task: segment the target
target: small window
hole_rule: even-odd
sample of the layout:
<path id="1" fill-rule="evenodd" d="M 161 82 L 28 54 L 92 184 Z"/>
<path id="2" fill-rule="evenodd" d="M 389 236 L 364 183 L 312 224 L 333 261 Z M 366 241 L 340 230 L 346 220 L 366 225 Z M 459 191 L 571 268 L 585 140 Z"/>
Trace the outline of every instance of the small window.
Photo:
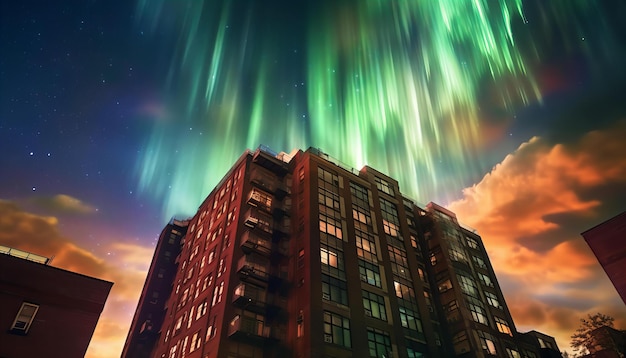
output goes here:
<path id="1" fill-rule="evenodd" d="M 40 306 L 35 304 L 24 302 L 21 307 L 11 327 L 11 331 L 14 333 L 23 334 L 27 334 L 31 326 L 35 316 Z"/>

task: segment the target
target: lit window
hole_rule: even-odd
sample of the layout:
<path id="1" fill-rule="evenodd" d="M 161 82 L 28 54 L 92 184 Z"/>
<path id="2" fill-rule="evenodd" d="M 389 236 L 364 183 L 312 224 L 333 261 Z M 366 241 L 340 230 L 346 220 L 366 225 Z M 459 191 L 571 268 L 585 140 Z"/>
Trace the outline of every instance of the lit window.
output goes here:
<path id="1" fill-rule="evenodd" d="M 363 231 L 355 230 L 356 234 L 356 240 L 357 252 L 358 256 L 367 260 L 374 262 L 378 261 L 377 257 L 376 244 L 373 235 Z"/>
<path id="2" fill-rule="evenodd" d="M 196 314 L 196 320 L 200 319 L 207 311 L 208 302 L 205 300 L 198 306 Z"/>
<path id="3" fill-rule="evenodd" d="M 213 316 L 207 329 L 206 338 L 205 336 L 205 341 L 207 341 L 210 339 L 215 337 L 217 329 L 216 324 L 216 316 Z"/>
<path id="4" fill-rule="evenodd" d="M 451 289 L 452 287 L 451 281 L 448 279 L 444 281 L 440 283 L 439 282 L 438 288 L 439 292 L 443 293 Z"/>
<path id="5" fill-rule="evenodd" d="M 13 323 L 11 327 L 11 332 L 21 334 L 27 334 L 34 320 L 35 316 L 39 309 L 39 305 L 23 302 Z"/>
<path id="6" fill-rule="evenodd" d="M 303 336 L 304 332 L 304 323 L 303 312 L 301 309 L 297 318 L 297 338 L 301 338 Z"/>
<path id="7" fill-rule="evenodd" d="M 416 304 L 417 302 L 415 296 L 414 289 L 408 285 L 406 284 L 401 283 L 397 281 L 394 281 L 394 287 L 396 295 L 399 299 L 404 300 L 404 301 Z"/>
<path id="8" fill-rule="evenodd" d="M 220 284 L 215 287 L 212 302 L 212 306 L 214 306 L 222 301 L 223 290 L 224 286 L 224 282 L 222 281 Z"/>
<path id="9" fill-rule="evenodd" d="M 394 237 L 400 237 L 399 219 L 397 209 L 395 204 L 383 198 L 380 198 L 380 203 L 383 225 L 384 232 L 388 235 Z"/>
<path id="10" fill-rule="evenodd" d="M 485 332 L 479 331 L 478 330 L 478 335 L 480 339 L 482 349 L 488 354 L 492 355 L 496 355 L 496 353 L 495 338 L 491 335 Z"/>
<path id="11" fill-rule="evenodd" d="M 202 342 L 201 337 L 201 333 L 200 331 L 196 331 L 198 332 L 194 333 L 191 340 L 190 353 L 200 348 Z"/>
<path id="12" fill-rule="evenodd" d="M 499 332 L 512 336 L 512 333 L 507 321 L 499 317 L 494 316 L 494 320 L 496 324 L 496 326 Z"/>

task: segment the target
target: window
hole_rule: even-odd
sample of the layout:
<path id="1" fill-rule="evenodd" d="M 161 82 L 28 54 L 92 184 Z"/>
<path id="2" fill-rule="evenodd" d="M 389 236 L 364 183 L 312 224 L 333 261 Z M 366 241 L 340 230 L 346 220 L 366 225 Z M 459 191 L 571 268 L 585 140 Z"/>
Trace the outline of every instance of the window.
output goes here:
<path id="1" fill-rule="evenodd" d="M 410 347 L 407 347 L 407 352 L 408 358 L 422 358 L 427 356 L 424 353 L 417 351 Z"/>
<path id="2" fill-rule="evenodd" d="M 224 263 L 225 262 L 225 258 L 221 258 L 219 264 L 217 273 L 217 277 L 219 277 L 226 271 L 226 267 Z"/>
<path id="3" fill-rule="evenodd" d="M 205 299 L 198 307 L 197 309 L 196 316 L 196 320 L 200 319 L 205 314 L 206 314 L 208 303 Z"/>
<path id="4" fill-rule="evenodd" d="M 357 252 L 358 256 L 362 258 L 373 262 L 377 262 L 377 253 L 375 240 L 373 235 L 363 231 L 355 230 L 356 236 L 356 240 Z"/>
<path id="5" fill-rule="evenodd" d="M 376 186 L 378 190 L 390 195 L 394 196 L 394 193 L 393 189 L 389 183 L 383 179 L 379 178 L 380 177 L 375 177 L 374 179 Z"/>
<path id="6" fill-rule="evenodd" d="M 488 292 L 486 290 L 485 295 L 486 299 L 489 305 L 493 306 L 494 307 L 499 308 L 501 309 L 502 307 L 499 302 L 497 297 L 494 293 Z"/>
<path id="7" fill-rule="evenodd" d="M 211 273 L 204 278 L 202 287 L 202 291 L 203 291 L 207 288 L 211 286 L 213 281 L 213 274 Z"/>
<path id="8" fill-rule="evenodd" d="M 205 336 L 205 341 L 207 341 L 212 338 L 215 337 L 217 329 L 216 322 L 216 316 L 213 316 L 210 321 L 210 323 L 207 329 L 206 338 Z"/>
<path id="9" fill-rule="evenodd" d="M 221 302 L 223 293 L 224 284 L 223 280 L 219 285 L 215 287 L 213 296 L 212 301 L 212 306 L 215 306 L 216 304 Z"/>
<path id="10" fill-rule="evenodd" d="M 200 348 L 202 341 L 201 337 L 201 333 L 200 331 L 196 331 L 198 332 L 194 333 L 191 340 L 190 353 Z"/>
<path id="11" fill-rule="evenodd" d="M 467 276 L 461 275 L 457 275 L 460 286 L 462 291 L 467 294 L 476 297 L 478 296 L 478 292 L 477 287 L 475 281 L 471 278 Z"/>
<path id="12" fill-rule="evenodd" d="M 388 248 L 392 272 L 400 277 L 405 278 L 410 280 L 411 278 L 409 273 L 407 256 L 405 250 L 388 244 Z"/>
<path id="13" fill-rule="evenodd" d="M 382 286 L 379 266 L 359 259 L 359 270 L 361 281 L 365 282 L 369 284 L 377 287 L 382 288 Z"/>
<path id="14" fill-rule="evenodd" d="M 428 280 L 425 272 L 423 267 L 421 266 L 419 266 L 417 270 L 418 271 L 418 275 L 422 281 L 426 284 L 428 284 Z"/>
<path id="15" fill-rule="evenodd" d="M 321 268 L 323 272 L 339 278 L 345 278 L 343 254 L 342 252 L 334 248 L 329 247 L 327 244 L 322 243 L 320 246 L 320 254 L 322 266 Z"/>
<path id="16" fill-rule="evenodd" d="M 472 319 L 476 322 L 486 325 L 488 325 L 487 318 L 485 310 L 479 303 L 480 302 L 476 300 L 472 300 L 467 302 L 468 303 L 468 307 L 471 313 L 472 317 Z"/>
<path id="17" fill-rule="evenodd" d="M 301 338 L 303 336 L 304 332 L 304 323 L 303 312 L 304 311 L 300 310 L 297 319 L 297 338 Z"/>
<path id="18" fill-rule="evenodd" d="M 497 328 L 499 332 L 512 336 L 512 333 L 507 321 L 499 317 L 494 316 L 494 320 Z"/>
<path id="19" fill-rule="evenodd" d="M 208 264 L 210 264 L 215 260 L 216 254 L 216 248 L 214 247 L 209 254 L 208 259 Z"/>
<path id="20" fill-rule="evenodd" d="M 494 284 L 489 276 L 483 274 L 479 272 L 478 275 L 479 278 L 483 285 L 490 287 L 494 287 Z"/>
<path id="21" fill-rule="evenodd" d="M 329 343 L 340 345 L 347 348 L 351 348 L 351 343 L 349 319 L 337 314 L 325 311 L 324 312 L 324 342 Z"/>
<path id="22" fill-rule="evenodd" d="M 395 237 L 400 237 L 399 226 L 399 220 L 397 210 L 395 204 L 381 197 L 380 201 L 381 211 L 383 222 L 383 228 L 385 233 L 390 236 Z"/>
<path id="23" fill-rule="evenodd" d="M 176 321 L 173 334 L 175 335 L 179 333 L 182 327 L 183 322 L 185 318 L 186 312 L 183 315 L 179 316 L 177 320 Z"/>
<path id="24" fill-rule="evenodd" d="M 417 304 L 415 296 L 414 289 L 407 284 L 404 284 L 397 281 L 394 281 L 394 287 L 396 295 L 400 299 L 410 303 Z"/>
<path id="25" fill-rule="evenodd" d="M 385 303 L 383 297 L 368 291 L 363 290 L 362 295 L 363 303 L 366 316 L 372 317 L 386 321 L 387 320 L 386 313 Z"/>
<path id="26" fill-rule="evenodd" d="M 444 311 L 446 316 L 446 320 L 449 322 L 456 322 L 460 320 L 461 316 L 458 307 L 458 302 L 455 300 L 453 300 L 448 303 L 444 305 Z"/>
<path id="27" fill-rule="evenodd" d="M 520 352 L 516 350 L 511 348 L 506 348 L 507 357 L 510 358 L 521 358 Z"/>
<path id="28" fill-rule="evenodd" d="M 422 325 L 418 314 L 414 311 L 405 307 L 401 306 L 399 308 L 401 322 L 402 326 L 412 331 L 422 333 L 423 331 Z"/>
<path id="29" fill-rule="evenodd" d="M 190 288 L 186 288 L 183 292 L 179 305 L 179 307 L 181 307 L 185 306 L 189 297 L 189 292 Z"/>
<path id="30" fill-rule="evenodd" d="M 480 340 L 482 349 L 488 354 L 492 355 L 496 355 L 495 338 L 491 335 L 485 332 L 479 331 L 478 330 L 478 335 Z"/>
<path id="31" fill-rule="evenodd" d="M 452 289 L 452 285 L 450 279 L 448 279 L 444 281 L 439 283 L 438 285 L 438 289 L 440 293 L 442 293 Z"/>
<path id="32" fill-rule="evenodd" d="M 11 332 L 21 334 L 27 334 L 30 328 L 39 309 L 39 305 L 33 304 L 34 303 L 23 302 L 17 314 L 15 319 L 12 324 L 11 328 Z"/>
<path id="33" fill-rule="evenodd" d="M 470 237 L 466 237 L 466 242 L 468 247 L 478 250 L 479 249 L 479 245 L 478 241 Z"/>
<path id="34" fill-rule="evenodd" d="M 476 256 L 472 256 L 472 260 L 474 261 L 476 267 L 482 268 L 484 269 L 487 267 L 485 261 L 481 258 Z"/>
<path id="35" fill-rule="evenodd" d="M 342 227 L 341 220 L 329 216 L 321 212 L 320 211 L 319 218 L 319 228 L 320 232 L 326 233 L 335 237 L 339 239 L 343 239 L 342 231 Z"/>
<path id="36" fill-rule="evenodd" d="M 322 274 L 322 298 L 325 300 L 335 302 L 344 305 L 348 305 L 347 292 L 347 285 L 345 281 L 329 276 L 325 274 Z"/>
<path id="37" fill-rule="evenodd" d="M 451 260 L 459 262 L 463 262 L 468 263 L 468 260 L 466 255 L 462 247 L 453 243 L 453 240 L 450 240 L 449 244 L 450 244 L 449 254 Z"/>
<path id="38" fill-rule="evenodd" d="M 367 330 L 368 344 L 370 357 L 393 357 L 390 337 L 388 333 L 377 329 L 368 327 Z"/>

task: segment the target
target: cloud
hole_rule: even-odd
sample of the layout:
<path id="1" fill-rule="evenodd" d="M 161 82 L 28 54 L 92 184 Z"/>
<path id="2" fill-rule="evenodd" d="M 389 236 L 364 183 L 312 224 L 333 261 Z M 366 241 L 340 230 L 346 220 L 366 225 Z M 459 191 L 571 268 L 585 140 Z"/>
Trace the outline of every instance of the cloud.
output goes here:
<path id="1" fill-rule="evenodd" d="M 52 211 L 53 212 L 83 214 L 91 214 L 97 212 L 97 208 L 91 205 L 87 204 L 76 198 L 65 194 L 59 194 L 52 197 L 40 197 L 32 199 L 35 204 L 41 207 Z"/>
<path id="2" fill-rule="evenodd" d="M 579 318 L 598 311 L 615 316 L 617 327 L 626 328 L 626 319 L 619 321 L 618 317 L 626 317 L 623 303 L 579 233 L 619 213 L 626 198 L 626 126 L 625 119 L 606 129 L 589 132 L 577 141 L 571 141 L 567 144 L 552 144 L 541 138 L 534 137 L 510 154 L 478 183 L 463 190 L 463 198 L 448 205 L 461 221 L 477 229 L 482 237 L 518 328 L 541 330 L 556 337 L 561 349 L 569 349 L 570 336 L 577 327 Z"/>
<path id="3" fill-rule="evenodd" d="M 53 258 L 51 265 L 60 268 L 105 280 L 115 282 L 95 331 L 86 356 L 91 358 L 110 357 L 118 357 L 122 349 L 134 310 L 143 285 L 153 252 L 153 248 L 128 243 L 122 238 L 112 238 L 105 248 L 114 255 L 108 256 L 104 259 L 92 253 L 80 244 L 65 236 L 58 229 L 59 220 L 55 217 L 37 215 L 25 211 L 13 202 L 0 199 L 0 244 Z"/>

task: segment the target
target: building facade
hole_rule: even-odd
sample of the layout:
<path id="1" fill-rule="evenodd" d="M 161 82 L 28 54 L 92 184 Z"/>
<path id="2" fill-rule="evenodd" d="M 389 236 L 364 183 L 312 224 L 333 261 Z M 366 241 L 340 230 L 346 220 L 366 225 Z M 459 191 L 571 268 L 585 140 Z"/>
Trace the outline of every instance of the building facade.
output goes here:
<path id="1" fill-rule="evenodd" d="M 84 357 L 99 318 L 113 283 L 50 266 L 48 258 L 16 249 L 0 246 L 0 357 L 5 358 L 38 357 L 49 357 L 53 356 L 73 358 Z"/>
<path id="2" fill-rule="evenodd" d="M 622 300 L 626 305 L 626 270 L 623 269 L 626 267 L 626 211 L 586 231 L 581 234 L 597 258 L 600 264 L 615 287 Z"/>
<path id="3" fill-rule="evenodd" d="M 279 154 L 262 147 L 253 152 L 245 152 L 188 221 L 175 254 L 174 267 L 156 263 L 161 255 L 157 249 L 124 351 L 131 353 L 146 317 L 141 313 L 148 297 L 154 297 L 153 287 L 172 287 L 167 298 L 159 291 L 155 308 L 162 309 L 162 319 L 151 319 L 152 346 L 142 347 L 149 357 L 184 357 L 401 357 L 543 357 L 538 341 L 517 332 L 480 237 L 475 232 L 460 225 L 453 213 L 436 204 L 420 205 L 400 193 L 397 181 L 367 166 L 359 171 L 348 167 L 315 149 Z M 158 272 L 170 272 L 174 274 L 159 278 Z"/>

